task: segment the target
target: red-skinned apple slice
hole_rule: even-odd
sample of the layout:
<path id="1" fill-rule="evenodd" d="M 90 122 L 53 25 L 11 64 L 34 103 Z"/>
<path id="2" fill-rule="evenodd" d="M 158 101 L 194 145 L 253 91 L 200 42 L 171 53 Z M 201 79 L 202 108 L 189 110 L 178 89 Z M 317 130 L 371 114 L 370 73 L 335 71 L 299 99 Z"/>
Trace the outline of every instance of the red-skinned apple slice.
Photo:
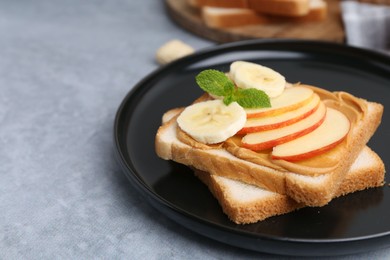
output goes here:
<path id="1" fill-rule="evenodd" d="M 251 133 L 279 128 L 287 126 L 297 122 L 307 117 L 316 111 L 319 106 L 320 102 L 320 98 L 317 94 L 313 94 L 308 103 L 301 107 L 297 109 L 283 113 L 279 115 L 254 118 L 247 119 L 246 123 L 243 129 L 242 128 L 237 134 L 244 134 Z"/>
<path id="2" fill-rule="evenodd" d="M 308 134 L 292 141 L 274 147 L 272 153 L 272 159 L 280 159 L 290 161 L 298 161 L 310 158 L 323 153 L 333 148 L 342 142 L 347 135 L 350 129 L 350 121 L 343 113 L 331 108 L 327 108 L 327 111 L 325 119 L 322 125 L 315 130 Z"/>
<path id="3" fill-rule="evenodd" d="M 242 139 L 242 147 L 250 149 L 256 151 L 265 150 L 286 142 L 293 140 L 309 133 L 313 131 L 320 126 L 323 122 L 325 118 L 326 112 L 326 107 L 321 101 L 319 107 L 314 113 L 302 120 L 298 122 L 288 126 L 260 132 L 252 133 L 245 135 Z"/>
<path id="4" fill-rule="evenodd" d="M 293 110 L 294 110 L 304 105 L 309 102 L 313 94 L 313 90 L 309 88 L 301 86 L 294 86 L 296 87 L 286 88 L 282 94 L 277 97 L 270 99 L 271 107 L 267 108 L 253 109 L 245 109 L 247 114 L 247 118 L 252 118 L 266 116 L 273 116 Z"/>

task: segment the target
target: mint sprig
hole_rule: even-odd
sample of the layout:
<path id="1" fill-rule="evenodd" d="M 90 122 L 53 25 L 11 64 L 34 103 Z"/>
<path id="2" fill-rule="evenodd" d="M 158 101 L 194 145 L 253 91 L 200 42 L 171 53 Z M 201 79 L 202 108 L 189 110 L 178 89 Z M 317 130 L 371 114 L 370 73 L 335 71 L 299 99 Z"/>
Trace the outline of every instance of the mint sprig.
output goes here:
<path id="1" fill-rule="evenodd" d="M 260 108 L 271 107 L 270 100 L 268 96 L 264 91 L 257 89 L 252 88 L 250 89 L 243 89 L 235 87 L 234 82 L 230 79 L 222 72 L 217 70 L 210 69 L 200 72 L 196 77 L 196 81 L 200 88 L 205 91 L 213 95 L 223 97 L 223 101 L 226 106 L 233 102 L 237 102 L 241 106 L 244 108 Z"/>

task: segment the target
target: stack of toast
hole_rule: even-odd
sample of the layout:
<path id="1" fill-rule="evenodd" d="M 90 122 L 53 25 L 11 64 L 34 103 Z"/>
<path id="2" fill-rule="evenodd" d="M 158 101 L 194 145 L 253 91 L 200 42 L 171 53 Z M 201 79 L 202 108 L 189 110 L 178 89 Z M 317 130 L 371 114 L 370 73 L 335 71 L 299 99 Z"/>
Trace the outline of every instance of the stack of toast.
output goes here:
<path id="1" fill-rule="evenodd" d="M 326 0 L 228 0 L 188 0 L 188 4 L 200 12 L 202 19 L 207 26 L 211 28 L 226 28 L 253 25 L 280 23 L 286 22 L 291 23 L 320 22 L 326 19 L 328 11 L 328 5 Z"/>
<path id="2" fill-rule="evenodd" d="M 186 108 L 174 108 L 163 113 L 162 124 L 156 133 L 155 146 L 157 155 L 163 159 L 177 162 L 191 167 L 199 179 L 206 184 L 221 206 L 225 214 L 234 222 L 238 224 L 254 223 L 276 215 L 281 215 L 306 206 L 317 207 L 327 205 L 333 198 L 357 191 L 384 185 L 385 167 L 381 158 L 366 145 L 380 124 L 384 107 L 378 103 L 359 98 L 345 92 L 332 92 L 309 85 L 286 83 L 282 93 L 270 98 L 271 108 L 245 109 L 247 117 L 245 126 L 225 140 L 214 143 L 207 143 L 197 140 L 196 136 L 191 136 L 191 132 L 186 133 L 182 123 L 178 119 Z M 303 93 L 312 93 L 310 98 L 317 97 L 327 110 L 325 120 L 313 130 L 294 136 L 290 134 L 288 138 L 275 138 L 276 142 L 261 142 L 272 146 L 245 146 L 246 135 L 257 135 L 259 131 L 261 138 L 272 132 L 279 134 L 301 125 L 320 110 L 317 106 L 310 115 L 277 123 L 273 122 L 304 109 L 310 102 L 294 102 L 283 99 L 289 93 L 300 93 L 300 95 L 291 99 L 304 100 Z M 326 128 L 326 117 L 332 115 L 331 111 L 335 111 L 348 119 L 348 130 L 342 130 L 341 121 L 333 120 L 330 128 Z M 271 123 L 254 133 L 245 133 L 244 129 L 249 129 L 248 124 L 257 120 L 262 122 L 269 120 Z M 342 132 L 346 131 L 345 135 L 332 142 L 318 146 L 325 138 L 318 134 L 334 136 L 333 132 Z M 206 93 L 193 102 L 197 104 L 218 99 L 215 95 Z M 305 151 L 292 156 L 283 155 L 279 150 L 291 151 L 290 146 L 295 150 Z M 254 110 L 259 114 L 259 118 L 250 118 Z M 232 79 L 231 71 L 225 73 Z M 279 100 L 284 100 L 280 106 Z"/>

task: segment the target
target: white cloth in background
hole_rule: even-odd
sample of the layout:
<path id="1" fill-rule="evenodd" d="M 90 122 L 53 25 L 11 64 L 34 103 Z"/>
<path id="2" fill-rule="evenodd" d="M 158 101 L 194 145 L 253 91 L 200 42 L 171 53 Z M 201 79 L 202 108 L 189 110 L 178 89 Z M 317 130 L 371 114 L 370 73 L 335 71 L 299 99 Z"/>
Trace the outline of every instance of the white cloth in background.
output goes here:
<path id="1" fill-rule="evenodd" d="M 390 51 L 390 6 L 375 4 L 363 3 L 348 0 L 341 2 L 342 16 L 345 27 L 347 44 L 355 46 L 373 49 L 383 51 Z"/>

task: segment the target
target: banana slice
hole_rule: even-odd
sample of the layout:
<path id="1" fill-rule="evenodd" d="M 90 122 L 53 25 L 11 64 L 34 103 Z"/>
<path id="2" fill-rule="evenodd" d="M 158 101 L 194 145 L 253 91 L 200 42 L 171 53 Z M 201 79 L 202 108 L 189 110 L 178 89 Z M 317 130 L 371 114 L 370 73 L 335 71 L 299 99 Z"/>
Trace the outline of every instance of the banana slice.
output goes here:
<path id="1" fill-rule="evenodd" d="M 230 76 L 237 86 L 241 88 L 253 88 L 263 90 L 270 98 L 279 96 L 284 91 L 286 84 L 286 80 L 282 75 L 275 71 L 267 67 L 257 64 L 249 62 L 241 61 L 236 61 L 231 64 L 230 69 Z"/>
<path id="2" fill-rule="evenodd" d="M 181 129 L 197 141 L 208 144 L 213 144 L 225 141 L 230 137 L 236 134 L 240 130 L 242 129 L 246 121 L 246 112 L 238 103 L 234 102 L 227 106 L 220 100 L 211 100 L 193 104 L 193 105 L 186 107 L 176 120 Z"/>

